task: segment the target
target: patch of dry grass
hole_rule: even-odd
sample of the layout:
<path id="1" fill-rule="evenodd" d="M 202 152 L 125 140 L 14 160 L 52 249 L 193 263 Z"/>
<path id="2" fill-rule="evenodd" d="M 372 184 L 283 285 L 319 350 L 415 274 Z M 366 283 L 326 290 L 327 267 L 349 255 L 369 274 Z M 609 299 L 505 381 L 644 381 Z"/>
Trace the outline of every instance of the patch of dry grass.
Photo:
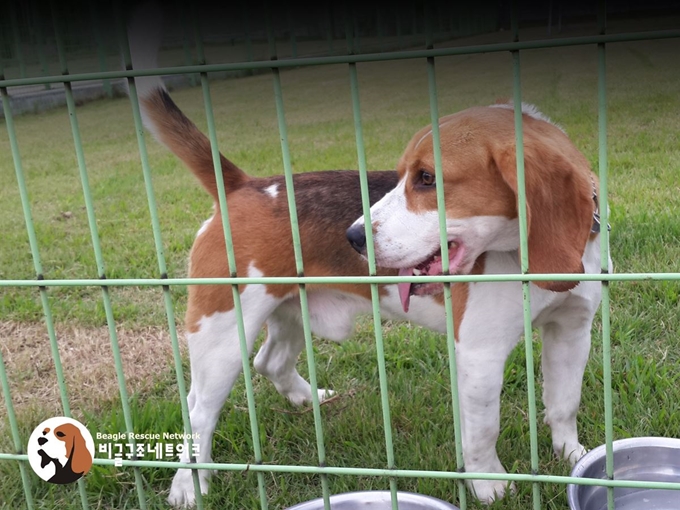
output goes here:
<path id="1" fill-rule="evenodd" d="M 0 321 L 0 345 L 8 374 L 13 405 L 18 414 L 38 412 L 37 418 L 59 415 L 63 411 L 54 362 L 51 351 L 48 333 L 44 324 L 9 321 Z M 106 403 L 119 397 L 119 384 L 116 372 L 108 327 L 82 327 L 74 324 L 56 325 L 56 334 L 68 397 L 73 414 L 77 417 L 81 411 L 96 412 Z M 132 329 L 118 327 L 117 332 L 127 391 L 130 395 L 152 389 L 162 375 L 172 370 L 173 364 L 171 339 L 167 330 L 157 327 L 148 327 Z M 186 346 L 182 334 L 180 334 L 180 348 L 184 354 Z"/>

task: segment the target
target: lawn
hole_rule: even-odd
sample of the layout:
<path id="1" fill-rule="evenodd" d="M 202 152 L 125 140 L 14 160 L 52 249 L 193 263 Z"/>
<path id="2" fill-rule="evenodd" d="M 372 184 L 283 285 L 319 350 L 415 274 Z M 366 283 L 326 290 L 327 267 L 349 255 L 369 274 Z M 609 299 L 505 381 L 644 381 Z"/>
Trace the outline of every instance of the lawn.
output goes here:
<path id="1" fill-rule="evenodd" d="M 677 272 L 680 265 L 680 103 L 676 40 L 610 44 L 607 51 L 608 151 L 610 177 L 611 249 L 615 272 Z M 642 281 L 611 284 L 612 340 L 615 437 L 677 435 L 680 425 L 679 282 Z M 129 100 L 118 97 L 78 106 L 77 112 L 108 278 L 157 278 L 159 274 Z M 97 274 L 67 110 L 63 107 L 38 115 L 20 116 L 15 122 L 45 279 L 97 278 Z M 444 337 L 412 326 L 385 322 L 384 330 L 396 463 L 401 469 L 454 470 L 456 466 L 446 343 Z M 315 355 L 320 386 L 332 388 L 342 397 L 322 409 L 328 466 L 386 467 L 386 459 L 372 321 L 365 318 L 352 339 L 340 345 L 318 340 Z M 124 430 L 100 288 L 49 288 L 48 293 L 63 359 L 73 415 L 92 431 L 113 432 Z M 182 430 L 162 293 L 154 288 L 113 288 L 111 292 L 136 433 Z M 357 168 L 357 160 L 347 65 L 293 69 L 281 73 L 293 171 Z M 61 412 L 39 294 L 32 288 L 0 287 L 0 341 L 23 441 L 40 421 Z M 595 46 L 522 51 L 522 95 L 565 129 L 596 170 L 598 166 L 597 55 Z M 358 65 L 366 153 L 369 169 L 393 169 L 410 136 L 430 120 L 425 61 L 412 60 Z M 271 74 L 210 82 L 221 152 L 252 175 L 265 176 L 283 172 Z M 188 250 L 200 225 L 212 212 L 210 198 L 171 153 L 146 137 L 169 277 L 185 277 Z M 435 62 L 441 115 L 512 96 L 511 54 L 491 54 L 440 58 Z M 257 374 L 253 383 L 265 464 L 318 465 L 312 413 L 293 408 Z M 5 124 L 0 127 L 0 279 L 35 279 Z M 530 473 L 529 433 L 524 352 L 522 345 L 508 359 L 502 405 L 499 456 L 510 473 Z M 215 462 L 253 462 L 245 388 L 240 380 L 224 409 L 215 435 Z M 592 355 L 586 370 L 579 424 L 582 442 L 590 449 L 604 443 L 603 371 L 599 318 L 594 325 Z M 93 508 L 137 508 L 133 471 L 95 466 L 84 482 Z M 221 472 L 214 479 L 206 504 L 208 508 L 259 508 L 256 476 L 251 472 Z M 305 475 L 265 474 L 269 508 L 281 509 L 321 494 L 319 478 Z M 77 488 L 50 486 L 31 474 L 34 499 L 39 508 L 80 508 Z M 3 460 L 0 464 L 0 508 L 19 508 L 25 504 L 17 463 Z M 173 470 L 142 469 L 149 508 L 163 508 Z M 429 479 L 399 479 L 399 487 L 457 502 L 455 482 Z M 179 107 L 205 131 L 206 125 L 201 88 L 186 88 L 172 93 Z M 566 475 L 570 467 L 553 458 L 548 427 L 539 422 L 540 473 Z M 388 487 L 384 478 L 329 477 L 331 492 Z M 566 508 L 565 486 L 546 484 L 541 487 L 544 509 Z M 523 510 L 531 505 L 531 485 L 518 483 L 518 494 L 490 507 Z M 181 329 L 187 289 L 171 288 L 177 326 Z M 536 373 L 540 372 L 540 342 L 534 342 Z M 9 438 L 5 408 L 1 408 L 3 438 Z M 0 452 L 13 452 L 12 441 L 1 439 Z M 307 372 L 303 355 L 299 371 Z"/>

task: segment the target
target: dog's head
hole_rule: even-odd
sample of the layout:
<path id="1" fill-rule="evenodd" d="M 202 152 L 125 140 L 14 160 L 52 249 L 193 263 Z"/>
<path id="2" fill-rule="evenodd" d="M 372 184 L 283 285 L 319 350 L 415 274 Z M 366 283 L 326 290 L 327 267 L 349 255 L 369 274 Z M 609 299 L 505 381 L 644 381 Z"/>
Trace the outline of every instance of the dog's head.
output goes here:
<path id="1" fill-rule="evenodd" d="M 73 473 L 85 475 L 88 472 L 92 464 L 92 456 L 87 448 L 85 440 L 81 432 L 77 426 L 70 423 L 64 423 L 52 429 L 48 427 L 44 429 L 37 441 L 40 448 L 38 452 L 42 456 L 41 467 L 44 467 L 52 461 L 58 462 L 64 468 L 70 460 Z"/>
<path id="2" fill-rule="evenodd" d="M 515 135 L 512 104 L 473 108 L 442 118 L 439 125 L 450 274 L 469 274 L 478 256 L 487 251 L 511 251 L 519 248 Z M 532 107 L 523 105 L 523 131 L 528 230 L 529 266 L 530 273 L 583 273 L 582 256 L 592 227 L 594 208 L 593 193 L 594 181 L 587 161 L 561 129 Z M 442 273 L 439 220 L 437 204 L 432 128 L 428 126 L 420 130 L 409 142 L 398 164 L 399 181 L 398 186 L 370 209 L 377 266 L 400 269 L 400 275 L 423 274 L 434 275 Z M 439 284 L 399 284 L 402 303 L 407 310 L 409 296 L 442 292 Z M 360 217 L 348 230 L 348 239 L 362 253 L 361 236 L 364 232 L 364 218 Z M 535 282 L 538 286 L 555 291 L 570 291 L 578 282 L 558 281 Z"/>

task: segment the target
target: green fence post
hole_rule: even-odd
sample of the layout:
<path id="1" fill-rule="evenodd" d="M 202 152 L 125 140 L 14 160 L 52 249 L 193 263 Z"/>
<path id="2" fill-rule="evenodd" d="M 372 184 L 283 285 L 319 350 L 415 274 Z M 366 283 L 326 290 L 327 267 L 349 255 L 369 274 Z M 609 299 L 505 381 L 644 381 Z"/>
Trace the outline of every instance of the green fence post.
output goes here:
<path id="1" fill-rule="evenodd" d="M 428 92 L 430 104 L 430 118 L 432 129 L 433 148 L 435 168 L 435 175 L 442 267 L 442 274 L 450 275 L 450 267 L 448 239 L 446 224 L 446 212 L 444 192 L 443 169 L 439 123 L 439 111 L 434 57 L 427 57 Z M 458 376 L 456 356 L 456 345 L 451 286 L 451 282 L 444 282 L 444 305 L 446 320 L 447 351 L 449 356 L 449 371 L 452 399 L 452 407 L 454 430 L 454 439 L 456 451 L 456 465 L 458 472 L 462 472 L 464 468 L 458 382 Z M 467 510 L 467 496 L 464 481 L 459 479 L 457 485 L 460 510 Z M 431 27 L 431 15 L 426 4 L 426 45 L 428 50 L 433 48 L 434 44 Z"/>
<path id="2" fill-rule="evenodd" d="M 607 144 L 607 115 L 606 92 L 606 50 L 604 42 L 597 45 L 598 63 L 598 131 L 600 192 L 599 197 L 600 220 L 603 227 L 600 232 L 601 250 L 601 270 L 603 274 L 609 274 L 609 232 L 607 227 L 608 223 L 608 167 Z M 602 300 L 601 304 L 602 318 L 603 381 L 604 388 L 605 424 L 605 446 L 606 444 L 605 472 L 607 479 L 612 480 L 614 475 L 613 454 L 613 410 L 611 360 L 611 328 L 610 305 L 610 289 L 608 281 L 602 281 Z M 600 35 L 604 35 L 606 30 L 606 5 L 604 0 L 600 0 L 598 4 L 598 26 Z M 607 510 L 614 510 L 614 490 L 610 486 L 607 490 Z"/>
<path id="3" fill-rule="evenodd" d="M 382 411 L 388 469 L 396 469 L 393 441 L 384 344 L 381 319 L 379 289 L 377 283 L 370 283 L 375 338 Z M 351 93 L 361 192 L 363 213 L 366 227 L 371 225 L 370 204 L 368 186 L 367 168 L 363 136 L 357 68 L 355 63 L 349 63 Z M 373 242 L 372 228 L 365 228 L 367 253 L 370 276 L 375 276 L 377 272 Z M 397 489 L 397 480 L 391 476 L 389 480 L 392 509 L 398 510 Z M 348 54 L 354 54 L 354 40 L 352 36 L 351 27 L 348 26 L 347 39 Z"/>
<path id="4" fill-rule="evenodd" d="M 25 447 L 22 442 L 17 423 L 16 416 L 10 392 L 10 387 L 3 355 L 0 349 L 0 383 L 5 401 L 5 406 L 10 427 L 15 454 L 21 454 L 25 451 Z M 27 507 L 30 510 L 34 509 L 34 504 L 31 489 L 30 479 L 25 461 L 18 461 L 21 479 Z"/>
<path id="5" fill-rule="evenodd" d="M 216 180 L 226 249 L 230 276 L 237 276 L 236 266 L 225 187 L 218 144 L 208 77 L 207 73 L 202 72 L 200 76 L 203 95 Z M 237 325 L 244 379 L 246 390 L 255 464 L 261 465 L 263 461 L 256 410 L 249 355 L 238 284 L 232 284 L 231 287 L 237 321 Z M 264 473 L 258 471 L 257 476 L 261 510 L 267 510 L 268 506 Z M 197 52 L 200 63 L 205 63 L 205 58 L 202 39 L 197 23 L 194 28 L 197 45 Z"/>
<path id="6" fill-rule="evenodd" d="M 283 101 L 282 86 L 278 67 L 272 67 L 275 101 L 282 154 L 287 199 L 291 225 L 291 229 L 296 265 L 296 272 L 298 276 L 304 276 L 304 271 L 294 189 L 293 174 L 288 142 Z M 306 287 L 303 282 L 298 285 L 300 298 L 304 336 L 312 398 L 312 403 L 319 463 L 320 467 L 326 465 L 326 458 L 322 424 L 315 363 Z M 267 15 L 267 29 L 270 48 L 270 61 L 275 61 L 277 57 L 276 52 L 275 38 L 269 15 Z M 320 476 L 325 510 L 330 510 L 330 495 L 328 477 L 324 472 Z"/>
<path id="7" fill-rule="evenodd" d="M 127 75 L 127 82 L 135 129 L 152 227 L 153 237 L 160 277 L 161 282 L 168 279 L 167 269 L 153 184 L 144 135 L 144 131 L 134 78 L 128 74 L 132 68 L 130 51 L 125 28 L 120 16 L 117 5 L 114 12 L 120 47 Z M 187 442 L 188 447 L 193 453 L 193 442 L 191 438 L 191 427 L 179 345 L 175 321 L 170 285 L 163 282 L 162 287 L 163 299 L 172 346 L 184 428 L 185 432 L 189 438 Z M 197 470 L 192 470 L 192 478 L 196 500 L 196 504 L 199 509 L 203 508 L 203 502 Z M 141 504 L 143 494 L 138 485 L 138 492 Z M 195 461 L 194 455 L 190 454 L 190 460 Z"/>
<path id="8" fill-rule="evenodd" d="M 513 65 L 513 92 L 517 177 L 517 195 L 520 242 L 520 258 L 521 272 L 524 276 L 529 272 L 528 232 L 526 200 L 523 135 L 520 57 L 519 51 L 512 51 Z M 523 301 L 524 340 L 527 376 L 527 385 L 532 475 L 537 475 L 539 471 L 538 460 L 538 446 L 537 419 L 533 346 L 533 334 L 530 295 L 530 281 L 522 281 Z M 512 7 L 513 42 L 519 42 L 519 30 L 517 4 L 515 0 Z M 533 506 L 535 510 L 541 510 L 541 503 L 540 484 L 535 481 L 532 485 Z"/>

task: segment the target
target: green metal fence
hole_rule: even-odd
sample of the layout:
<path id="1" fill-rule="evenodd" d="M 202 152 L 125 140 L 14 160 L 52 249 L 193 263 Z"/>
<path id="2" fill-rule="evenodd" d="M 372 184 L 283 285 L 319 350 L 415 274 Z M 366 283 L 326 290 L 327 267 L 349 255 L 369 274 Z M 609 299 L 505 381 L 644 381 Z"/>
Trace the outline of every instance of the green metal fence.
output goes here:
<path id="1" fill-rule="evenodd" d="M 126 432 L 134 431 L 110 295 L 111 287 L 135 286 L 161 288 L 173 352 L 184 430 L 191 432 L 180 349 L 171 294 L 172 286 L 221 284 L 231 286 L 236 310 L 253 446 L 253 463 L 190 464 L 190 468 L 257 472 L 261 509 L 268 508 L 265 473 L 291 473 L 319 475 L 322 495 L 329 509 L 329 475 L 380 477 L 388 479 L 395 509 L 398 478 L 425 478 L 451 479 L 458 483 L 458 505 L 464 510 L 467 506 L 464 479 L 503 480 L 532 483 L 534 509 L 542 509 L 541 484 L 572 484 L 608 486 L 608 509 L 614 509 L 613 492 L 614 487 L 634 487 L 680 489 L 680 484 L 613 480 L 613 421 L 609 282 L 655 280 L 680 280 L 680 273 L 608 273 L 609 239 L 607 228 L 601 231 L 602 275 L 528 274 L 527 228 L 521 111 L 515 109 L 522 275 L 449 276 L 442 171 L 438 121 L 439 117 L 436 81 L 437 57 L 502 52 L 512 53 L 513 99 L 516 105 L 523 100 L 520 80 L 521 54 L 525 50 L 583 45 L 597 46 L 598 57 L 599 167 L 602 224 L 608 223 L 606 55 L 608 45 L 620 42 L 679 38 L 680 30 L 653 31 L 606 34 L 605 29 L 606 12 L 601 1 L 598 34 L 578 37 L 520 41 L 517 11 L 512 11 L 512 42 L 435 48 L 432 12 L 426 9 L 422 18 L 426 48 L 360 53 L 357 27 L 346 17 L 345 32 L 346 53 L 338 51 L 329 37 L 328 55 L 296 56 L 294 31 L 290 36 L 293 58 L 278 59 L 276 34 L 270 22 L 267 27 L 268 59 L 253 59 L 247 27 L 244 38 L 249 58 L 238 62 L 207 64 L 200 33 L 195 46 L 196 64 L 150 70 L 131 70 L 131 61 L 120 11 L 116 13 L 119 42 L 126 70 L 70 74 L 60 26 L 55 25 L 60 74 L 0 79 L 0 91 L 36 278 L 0 280 L 0 288 L 31 287 L 40 295 L 65 417 L 72 416 L 50 304 L 49 289 L 60 287 L 100 287 L 114 357 Z M 445 276 L 420 276 L 418 282 L 443 282 L 456 450 L 456 464 L 450 472 L 396 468 L 388 393 L 388 383 L 377 285 L 409 281 L 408 277 L 377 276 L 371 229 L 366 230 L 370 277 L 267 277 L 256 279 L 233 277 L 197 279 L 168 277 L 160 225 L 134 77 L 155 75 L 198 75 L 203 96 L 219 194 L 230 273 L 236 275 L 227 201 L 224 191 L 208 73 L 271 71 L 292 232 L 297 274 L 304 275 L 293 185 L 291 157 L 280 73 L 281 69 L 341 64 L 348 68 L 364 216 L 370 217 L 358 77 L 361 63 L 422 58 L 426 63 L 435 160 L 443 270 Z M 601 281 L 603 285 L 602 316 L 603 371 L 605 394 L 604 428 L 607 447 L 606 480 L 590 480 L 539 473 L 536 400 L 529 290 L 531 282 L 548 280 Z M 462 456 L 451 290 L 452 282 L 522 281 L 524 304 L 525 344 L 531 449 L 531 473 L 465 473 Z M 310 322 L 307 310 L 306 285 L 321 283 L 370 283 L 387 462 L 384 468 L 327 466 Z M 158 278 L 147 279 L 107 279 L 72 87 L 80 81 L 127 79 L 158 264 Z M 15 130 L 8 88 L 21 86 L 63 84 L 98 275 L 89 279 L 47 279 L 44 275 L 20 150 Z M 295 284 L 299 286 L 318 455 L 318 466 L 264 464 L 238 289 L 241 284 Z M 5 363 L 0 352 L 0 375 L 14 451 L 0 454 L 0 460 L 17 462 L 28 509 L 42 506 L 34 501 L 24 444 L 13 406 Z M 139 508 L 147 507 L 141 468 L 186 468 L 186 463 L 160 461 L 124 460 L 123 467 L 133 470 Z M 78 481 L 82 507 L 88 509 L 87 478 Z M 199 508 L 203 506 L 195 470 L 194 479 Z M 95 459 L 95 465 L 113 465 L 113 460 Z M 403 23 L 398 23 L 396 33 L 401 39 Z M 458 20 L 452 15 L 450 28 Z"/>

